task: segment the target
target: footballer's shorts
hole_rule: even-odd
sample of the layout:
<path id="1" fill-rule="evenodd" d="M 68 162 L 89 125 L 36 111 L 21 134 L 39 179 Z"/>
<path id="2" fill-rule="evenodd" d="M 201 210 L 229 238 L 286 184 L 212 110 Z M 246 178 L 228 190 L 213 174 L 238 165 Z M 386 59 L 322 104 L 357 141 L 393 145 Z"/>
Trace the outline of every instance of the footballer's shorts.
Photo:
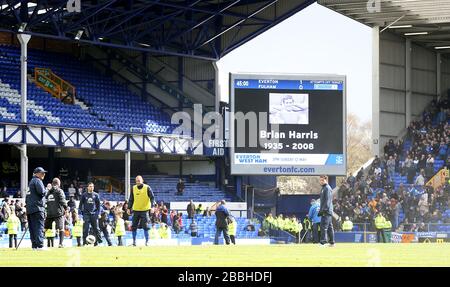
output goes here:
<path id="1" fill-rule="evenodd" d="M 45 220 L 44 227 L 44 229 L 52 229 L 52 223 L 55 222 L 56 226 L 56 230 L 64 231 L 64 216 L 60 216 L 60 217 L 51 218 L 47 217 Z"/>
<path id="2" fill-rule="evenodd" d="M 148 225 L 150 221 L 149 216 L 149 212 L 147 211 L 133 211 L 132 226 L 132 230 L 136 230 L 139 228 L 141 228 L 148 231 L 149 227 Z"/>

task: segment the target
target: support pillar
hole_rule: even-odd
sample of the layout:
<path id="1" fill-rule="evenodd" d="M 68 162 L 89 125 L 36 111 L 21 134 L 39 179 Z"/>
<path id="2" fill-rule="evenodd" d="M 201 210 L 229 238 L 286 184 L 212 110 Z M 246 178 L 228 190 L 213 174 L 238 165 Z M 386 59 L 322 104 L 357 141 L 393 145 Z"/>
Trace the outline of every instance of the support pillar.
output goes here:
<path id="1" fill-rule="evenodd" d="M 442 74 L 441 71 L 441 53 L 436 53 L 436 90 L 437 100 L 439 101 L 442 96 L 441 87 Z"/>
<path id="2" fill-rule="evenodd" d="M 380 124 L 380 104 L 379 100 L 380 96 L 380 82 L 379 69 L 380 63 L 379 59 L 380 45 L 380 41 L 379 26 L 374 26 L 372 29 L 372 141 L 372 151 L 373 155 L 380 155 L 380 132 L 379 128 Z"/>
<path id="3" fill-rule="evenodd" d="M 215 75 L 214 83 L 215 83 L 214 87 L 215 91 L 215 111 L 218 113 L 220 113 L 220 105 L 221 93 L 219 83 L 219 70 L 216 62 L 213 62 L 212 64 L 214 69 Z"/>
<path id="4" fill-rule="evenodd" d="M 251 214 L 250 218 L 252 219 L 254 218 L 254 214 L 255 200 L 255 189 L 256 188 L 252 187 L 252 197 L 251 210 Z"/>
<path id="5" fill-rule="evenodd" d="M 239 197 L 244 198 L 245 194 L 243 194 L 242 187 L 242 176 L 236 176 L 235 179 L 235 187 L 236 193 Z"/>
<path id="6" fill-rule="evenodd" d="M 125 196 L 126 200 L 128 200 L 130 195 L 131 187 L 131 153 L 130 151 L 126 151 L 125 154 Z"/>
<path id="7" fill-rule="evenodd" d="M 18 34 L 17 36 L 19 41 L 21 45 L 21 91 L 21 123 L 26 125 L 27 121 L 27 46 L 31 36 L 24 34 Z M 20 152 L 21 172 L 20 183 L 20 187 L 22 198 L 26 197 L 28 186 L 28 168 L 27 145 L 24 136 L 23 140 L 23 144 L 19 146 Z"/>
<path id="8" fill-rule="evenodd" d="M 410 39 L 406 39 L 405 52 L 405 127 L 406 129 L 409 125 L 412 119 L 412 104 L 411 106 L 412 100 L 412 58 L 411 53 L 412 55 L 411 41 Z"/>

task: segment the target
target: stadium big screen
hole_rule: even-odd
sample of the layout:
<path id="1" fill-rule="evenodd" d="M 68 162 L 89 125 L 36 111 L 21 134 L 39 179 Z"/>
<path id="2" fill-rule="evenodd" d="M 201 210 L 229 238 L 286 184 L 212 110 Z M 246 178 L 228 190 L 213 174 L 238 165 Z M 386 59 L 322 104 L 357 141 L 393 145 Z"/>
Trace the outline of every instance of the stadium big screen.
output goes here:
<path id="1" fill-rule="evenodd" d="M 230 126 L 231 144 L 230 148 L 231 166 L 231 173 L 237 175 L 256 175 L 260 174 L 273 175 L 346 175 L 346 115 L 345 76 L 335 75 L 274 75 L 230 74 L 230 87 L 231 121 Z"/>

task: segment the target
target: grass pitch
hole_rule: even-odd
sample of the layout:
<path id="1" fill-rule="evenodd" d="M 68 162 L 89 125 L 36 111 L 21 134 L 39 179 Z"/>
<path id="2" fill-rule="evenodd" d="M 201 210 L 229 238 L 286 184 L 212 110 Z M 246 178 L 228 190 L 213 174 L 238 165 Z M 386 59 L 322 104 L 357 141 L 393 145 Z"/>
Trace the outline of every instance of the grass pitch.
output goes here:
<path id="1" fill-rule="evenodd" d="M 86 266 L 90 267 L 99 266 L 117 267 L 122 266 L 163 266 L 190 267 L 203 266 L 207 267 L 218 266 L 240 267 L 315 266 L 357 266 L 361 267 L 370 266 L 421 266 L 425 267 L 438 266 L 450 266 L 450 244 L 446 243 L 386 244 L 364 244 L 342 243 L 332 248 L 322 248 L 317 245 L 305 244 L 296 245 L 234 246 L 171 246 L 133 247 L 74 247 L 61 249 L 55 248 L 48 251 L 33 251 L 27 248 L 17 250 L 0 249 L 0 266 L 45 266 L 54 267 L 77 266 Z"/>

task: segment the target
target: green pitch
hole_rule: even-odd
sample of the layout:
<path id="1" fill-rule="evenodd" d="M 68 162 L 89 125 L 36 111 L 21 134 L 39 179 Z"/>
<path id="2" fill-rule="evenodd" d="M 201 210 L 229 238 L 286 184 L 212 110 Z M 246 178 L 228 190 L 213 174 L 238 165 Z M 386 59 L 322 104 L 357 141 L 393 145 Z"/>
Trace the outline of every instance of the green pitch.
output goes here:
<path id="1" fill-rule="evenodd" d="M 0 266 L 122 266 L 178 266 L 182 267 L 209 266 L 326 266 L 450 266 L 450 244 L 446 243 L 386 244 L 338 244 L 333 248 L 321 248 L 316 245 L 307 244 L 299 245 L 238 246 L 176 246 L 164 247 L 160 246 L 146 247 L 76 247 L 61 249 L 54 248 L 48 251 L 33 251 L 29 249 L 10 250 L 6 249 L 0 249 Z"/>

